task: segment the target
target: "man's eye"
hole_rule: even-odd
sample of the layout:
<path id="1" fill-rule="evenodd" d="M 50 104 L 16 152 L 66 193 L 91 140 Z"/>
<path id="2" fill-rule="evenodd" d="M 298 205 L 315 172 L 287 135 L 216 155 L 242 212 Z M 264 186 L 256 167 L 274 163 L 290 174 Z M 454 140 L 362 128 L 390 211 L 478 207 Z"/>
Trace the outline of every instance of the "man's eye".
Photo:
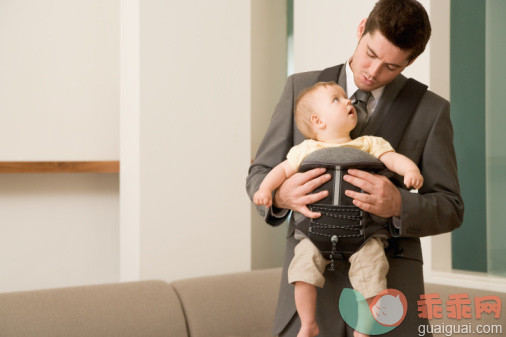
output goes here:
<path id="1" fill-rule="evenodd" d="M 333 99 L 334 102 L 338 102 L 339 100 L 337 97 Z"/>
<path id="2" fill-rule="evenodd" d="M 387 66 L 387 69 L 390 71 L 394 71 L 398 68 Z"/>
<path id="3" fill-rule="evenodd" d="M 374 58 L 374 55 L 370 53 L 367 53 L 367 54 L 369 57 Z"/>

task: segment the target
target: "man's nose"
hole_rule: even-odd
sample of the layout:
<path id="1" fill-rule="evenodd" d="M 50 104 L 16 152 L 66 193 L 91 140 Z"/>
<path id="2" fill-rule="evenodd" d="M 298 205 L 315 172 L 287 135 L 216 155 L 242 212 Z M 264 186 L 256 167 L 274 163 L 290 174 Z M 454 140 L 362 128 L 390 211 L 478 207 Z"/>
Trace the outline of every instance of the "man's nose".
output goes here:
<path id="1" fill-rule="evenodd" d="M 381 70 L 381 62 L 377 61 L 373 62 L 371 62 L 371 64 L 369 68 L 369 72 L 370 76 L 374 79 L 378 76 Z"/>

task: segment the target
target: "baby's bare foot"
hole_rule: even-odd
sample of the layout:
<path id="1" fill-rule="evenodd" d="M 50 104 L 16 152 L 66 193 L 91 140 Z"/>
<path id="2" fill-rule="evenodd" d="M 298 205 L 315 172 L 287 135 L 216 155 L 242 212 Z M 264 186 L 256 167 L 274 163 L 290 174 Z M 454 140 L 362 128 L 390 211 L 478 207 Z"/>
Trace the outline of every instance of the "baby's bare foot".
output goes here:
<path id="1" fill-rule="evenodd" d="M 319 328 L 315 321 L 314 323 L 305 325 L 302 325 L 297 337 L 313 337 L 319 334 Z"/>
<path id="2" fill-rule="evenodd" d="M 369 337 L 369 335 L 361 333 L 361 332 L 355 330 L 354 333 L 354 337 Z"/>

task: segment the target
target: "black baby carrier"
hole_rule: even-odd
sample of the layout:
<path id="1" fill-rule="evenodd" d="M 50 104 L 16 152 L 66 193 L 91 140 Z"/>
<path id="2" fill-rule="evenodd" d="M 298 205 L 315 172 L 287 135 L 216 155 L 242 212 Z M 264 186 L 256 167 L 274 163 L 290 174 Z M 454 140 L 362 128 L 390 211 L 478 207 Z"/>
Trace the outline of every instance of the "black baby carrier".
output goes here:
<path id="1" fill-rule="evenodd" d="M 389 232 L 388 227 L 384 222 L 377 221 L 375 217 L 352 204 L 352 199 L 345 195 L 345 190 L 352 190 L 362 192 L 359 188 L 341 179 L 351 167 L 373 173 L 392 176 L 383 163 L 373 156 L 360 150 L 346 147 L 323 148 L 312 153 L 300 164 L 299 172 L 304 172 L 314 168 L 321 167 L 326 168 L 331 177 L 329 181 L 318 188 L 315 192 L 327 190 L 329 195 L 316 203 L 307 206 L 311 211 L 321 213 L 321 217 L 313 219 L 305 218 L 295 226 L 300 231 L 308 237 L 321 252 L 325 258 L 331 261 L 330 270 L 334 270 L 334 261 L 346 259 L 359 249 L 371 236 L 387 236 Z M 389 141 L 393 148 L 397 147 L 411 118 L 428 86 L 409 78 L 392 104 L 375 135 Z M 325 69 L 319 76 L 318 81 L 337 81 L 342 65 Z"/>
<path id="2" fill-rule="evenodd" d="M 313 219 L 305 218 L 295 227 L 306 235 L 315 245 L 326 259 L 331 261 L 330 267 L 333 271 L 333 260 L 342 260 L 347 258 L 357 251 L 366 240 L 373 235 L 382 235 L 387 239 L 388 231 L 384 223 L 376 222 L 370 214 L 362 210 L 354 205 L 351 198 L 345 195 L 346 190 L 361 192 L 359 188 L 341 179 L 351 167 L 373 173 L 388 174 L 384 164 L 376 158 L 368 153 L 357 149 L 346 147 L 337 147 L 335 148 L 327 148 L 316 151 L 307 156 L 301 164 L 299 172 L 304 172 L 319 167 L 324 167 L 331 176 L 330 180 L 315 190 L 315 192 L 327 190 L 329 195 L 316 203 L 307 206 L 311 211 L 321 213 L 321 217 Z"/>

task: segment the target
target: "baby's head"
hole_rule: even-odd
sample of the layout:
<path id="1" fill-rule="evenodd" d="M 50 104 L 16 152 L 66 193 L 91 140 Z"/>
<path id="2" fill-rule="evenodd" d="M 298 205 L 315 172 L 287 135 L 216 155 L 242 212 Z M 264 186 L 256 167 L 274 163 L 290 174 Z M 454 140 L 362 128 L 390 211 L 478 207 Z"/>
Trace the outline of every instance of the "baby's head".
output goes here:
<path id="1" fill-rule="evenodd" d="M 343 89 L 334 82 L 318 82 L 311 87 L 303 90 L 297 98 L 295 109 L 295 121 L 298 128 L 305 137 L 311 139 L 326 141 L 349 136 L 350 131 L 356 126 L 357 120 L 357 116 L 354 108 Z"/>

